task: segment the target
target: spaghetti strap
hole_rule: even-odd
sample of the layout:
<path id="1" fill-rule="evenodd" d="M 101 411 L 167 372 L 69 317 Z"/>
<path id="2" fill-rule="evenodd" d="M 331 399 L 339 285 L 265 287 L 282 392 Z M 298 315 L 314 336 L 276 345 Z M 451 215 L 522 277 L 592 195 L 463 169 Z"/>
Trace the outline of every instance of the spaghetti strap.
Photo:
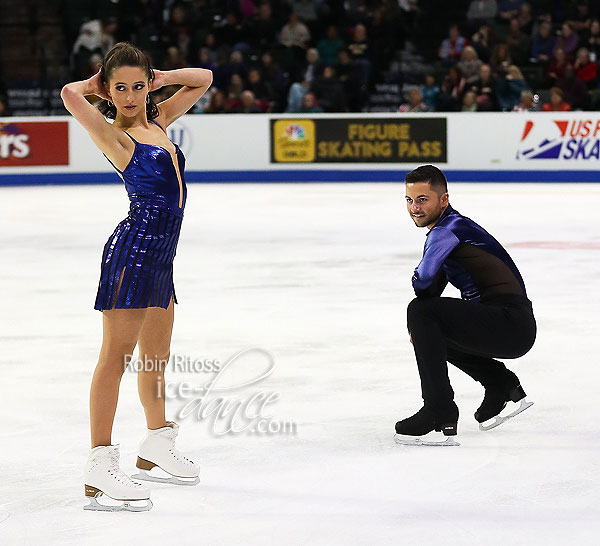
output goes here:
<path id="1" fill-rule="evenodd" d="M 136 139 L 131 136 L 128 132 L 124 131 L 123 131 L 126 135 L 130 137 L 131 140 L 135 143 L 137 143 Z"/>
<path id="2" fill-rule="evenodd" d="M 154 120 L 149 120 L 158 126 L 162 131 L 166 133 L 166 130 L 159 124 Z"/>

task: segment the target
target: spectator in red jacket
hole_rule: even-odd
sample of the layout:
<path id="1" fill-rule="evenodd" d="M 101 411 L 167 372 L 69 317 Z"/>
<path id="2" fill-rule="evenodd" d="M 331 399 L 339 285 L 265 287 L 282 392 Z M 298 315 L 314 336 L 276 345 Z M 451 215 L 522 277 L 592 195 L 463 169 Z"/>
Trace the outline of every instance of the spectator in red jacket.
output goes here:
<path id="1" fill-rule="evenodd" d="M 590 97 L 588 89 L 584 82 L 576 77 L 575 68 L 571 65 L 566 67 L 563 77 L 557 81 L 556 86 L 560 88 L 564 94 L 564 100 L 570 105 L 572 110 L 588 110 L 590 103 Z"/>
<path id="2" fill-rule="evenodd" d="M 585 48 L 580 48 L 578 51 L 574 66 L 576 73 L 576 77 L 584 82 L 589 89 L 597 88 L 597 79 L 598 67 L 597 63 L 590 60 L 589 51 Z"/>
<path id="3" fill-rule="evenodd" d="M 557 48 L 554 52 L 554 56 L 548 65 L 547 74 L 553 83 L 564 76 L 564 73 L 567 66 L 571 66 L 571 64 L 567 58 L 565 51 L 561 48 Z"/>
<path id="4" fill-rule="evenodd" d="M 550 102 L 542 105 L 542 111 L 551 112 L 559 112 L 570 111 L 571 107 L 568 103 L 564 102 L 564 94 L 561 89 L 557 87 L 550 88 Z"/>

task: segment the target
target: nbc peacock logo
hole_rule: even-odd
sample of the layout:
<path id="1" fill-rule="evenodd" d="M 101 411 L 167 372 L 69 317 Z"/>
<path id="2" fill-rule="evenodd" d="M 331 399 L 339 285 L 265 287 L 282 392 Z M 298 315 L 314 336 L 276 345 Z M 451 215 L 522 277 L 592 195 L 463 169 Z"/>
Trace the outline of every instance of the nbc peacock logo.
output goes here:
<path id="1" fill-rule="evenodd" d="M 285 130 L 285 136 L 290 140 L 302 140 L 306 138 L 306 133 L 302 126 L 295 123 L 287 126 Z"/>
<path id="2" fill-rule="evenodd" d="M 271 125 L 271 131 L 272 147 L 271 160 L 274 162 L 312 162 L 315 158 L 315 125 L 313 120 L 299 120 L 272 120 Z"/>

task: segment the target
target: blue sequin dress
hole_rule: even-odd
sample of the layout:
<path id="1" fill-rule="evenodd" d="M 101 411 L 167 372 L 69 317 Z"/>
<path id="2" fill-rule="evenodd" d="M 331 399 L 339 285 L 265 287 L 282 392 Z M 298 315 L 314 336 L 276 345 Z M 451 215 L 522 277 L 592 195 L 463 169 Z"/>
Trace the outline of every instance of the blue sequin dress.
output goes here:
<path id="1" fill-rule="evenodd" d="M 173 262 L 179 237 L 187 193 L 184 177 L 185 157 L 176 144 L 178 173 L 170 151 L 158 145 L 141 143 L 128 135 L 134 141 L 135 147 L 131 160 L 123 171 L 115 168 L 123 180 L 130 200 L 130 209 L 127 217 L 120 222 L 104 246 L 101 264 L 101 274 L 94 308 L 98 310 L 158 307 L 167 308 L 172 297 L 177 304 L 173 280 Z"/>

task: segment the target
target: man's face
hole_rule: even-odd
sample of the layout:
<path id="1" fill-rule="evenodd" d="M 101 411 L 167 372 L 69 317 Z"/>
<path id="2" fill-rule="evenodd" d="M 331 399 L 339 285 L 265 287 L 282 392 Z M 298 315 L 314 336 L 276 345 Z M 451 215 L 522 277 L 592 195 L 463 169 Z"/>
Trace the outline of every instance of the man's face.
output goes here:
<path id="1" fill-rule="evenodd" d="M 434 226 L 448 205 L 448 192 L 438 196 L 436 191 L 432 190 L 429 182 L 416 182 L 412 183 L 406 183 L 406 200 L 408 212 L 417 227 L 427 227 L 430 229 Z"/>

